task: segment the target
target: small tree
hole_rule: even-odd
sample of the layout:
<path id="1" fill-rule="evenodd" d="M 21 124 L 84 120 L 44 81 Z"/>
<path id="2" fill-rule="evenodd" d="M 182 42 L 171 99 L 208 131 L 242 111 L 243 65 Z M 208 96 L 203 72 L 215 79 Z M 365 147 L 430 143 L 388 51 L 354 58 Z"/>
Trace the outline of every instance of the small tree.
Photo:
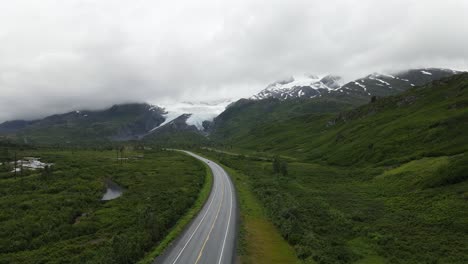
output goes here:
<path id="1" fill-rule="evenodd" d="M 121 166 L 123 163 L 123 158 L 124 146 L 123 146 L 121 147 L 120 148 L 120 156 Z"/>
<path id="2" fill-rule="evenodd" d="M 281 171 L 281 162 L 279 158 L 279 157 L 275 156 L 277 157 L 274 157 L 272 165 L 273 167 L 273 172 L 276 173 L 280 173 Z"/>
<path id="3" fill-rule="evenodd" d="M 287 176 L 288 174 L 288 165 L 286 161 L 282 161 L 280 165 L 280 171 L 283 176 Z"/>
<path id="4" fill-rule="evenodd" d="M 14 158 L 14 175 L 16 179 L 17 173 L 17 155 L 15 151 Z"/>
<path id="5" fill-rule="evenodd" d="M 52 170 L 50 166 L 49 165 L 45 165 L 44 169 L 42 170 L 41 175 L 43 179 L 46 179 L 50 177 Z"/>

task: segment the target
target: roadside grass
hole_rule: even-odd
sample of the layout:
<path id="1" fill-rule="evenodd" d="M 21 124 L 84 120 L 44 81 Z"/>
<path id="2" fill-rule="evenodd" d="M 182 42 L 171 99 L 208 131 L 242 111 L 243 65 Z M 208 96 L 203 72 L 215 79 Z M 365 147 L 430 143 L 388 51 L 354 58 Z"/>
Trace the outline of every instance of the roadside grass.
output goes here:
<path id="1" fill-rule="evenodd" d="M 279 231 L 268 218 L 265 213 L 264 209 L 260 202 L 255 196 L 250 185 L 249 178 L 245 175 L 231 168 L 224 165 L 212 156 L 203 155 L 219 163 L 229 174 L 235 185 L 239 204 L 241 221 L 240 226 L 240 239 L 238 243 L 238 260 L 243 264 L 292 264 L 301 263 L 296 256 L 292 247 L 284 240 Z"/>
<path id="2" fill-rule="evenodd" d="M 246 176 L 234 170 L 223 166 L 233 178 L 236 184 L 240 201 L 241 214 L 242 220 L 243 236 L 242 236 L 245 255 L 241 255 L 241 263 L 247 264 L 254 263 L 262 264 L 285 263 L 300 263 L 295 255 L 294 251 L 290 245 L 282 238 L 277 229 L 267 218 L 260 203 L 255 197 L 246 181 Z"/>
<path id="3" fill-rule="evenodd" d="M 213 176 L 211 170 L 207 164 L 203 163 L 205 167 L 206 171 L 205 182 L 195 203 L 179 221 L 175 225 L 169 232 L 169 233 L 160 243 L 156 248 L 146 255 L 143 259 L 138 262 L 138 264 L 148 264 L 153 263 L 156 258 L 161 255 L 168 246 L 180 235 L 181 235 L 189 223 L 193 220 L 203 207 L 211 192 L 213 184 Z"/>

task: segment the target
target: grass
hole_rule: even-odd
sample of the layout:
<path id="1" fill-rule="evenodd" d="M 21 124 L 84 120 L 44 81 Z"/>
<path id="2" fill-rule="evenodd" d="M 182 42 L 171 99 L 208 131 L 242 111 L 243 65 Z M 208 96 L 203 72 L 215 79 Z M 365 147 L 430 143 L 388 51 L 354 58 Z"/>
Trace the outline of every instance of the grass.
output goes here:
<path id="1" fill-rule="evenodd" d="M 239 203 L 241 216 L 241 225 L 240 238 L 238 250 L 238 256 L 240 263 L 247 264 L 253 263 L 260 264 L 289 263 L 301 263 L 295 255 L 293 248 L 282 238 L 277 228 L 271 222 L 266 215 L 263 207 L 260 202 L 255 196 L 252 190 L 247 176 L 239 172 L 221 164 L 231 177 L 235 185 Z M 216 160 L 212 155 L 211 159 Z"/>
<path id="2" fill-rule="evenodd" d="M 205 167 L 206 171 L 206 178 L 205 182 L 195 203 L 179 221 L 177 221 L 176 225 L 170 230 L 168 235 L 163 239 L 157 247 L 148 254 L 143 259 L 138 262 L 138 264 L 148 264 L 153 262 L 157 257 L 161 255 L 166 248 L 183 232 L 186 227 L 194 218 L 200 211 L 208 198 L 212 189 L 213 181 L 213 176 L 211 170 L 207 165 L 203 163 Z"/>
<path id="3" fill-rule="evenodd" d="M 369 245 L 369 242 L 362 238 L 357 238 L 348 242 L 348 245 L 355 254 L 362 256 L 363 257 L 355 262 L 357 264 L 382 264 L 386 263 L 385 258 L 382 257 L 378 255 L 378 254 L 373 247 Z"/>
<path id="4" fill-rule="evenodd" d="M 262 241 L 262 228 L 249 218 L 259 214 L 264 216 L 264 221 L 273 223 L 282 236 L 292 246 L 297 257 L 306 263 L 464 263 L 468 258 L 468 253 L 464 245 L 468 244 L 468 234 L 463 227 L 468 225 L 468 211 L 467 198 L 468 182 L 464 181 L 430 187 L 425 184 L 438 174 L 440 169 L 455 164 L 465 164 L 465 156 L 423 158 L 406 163 L 396 167 L 381 167 L 371 168 L 349 167 L 345 168 L 313 163 L 293 162 L 289 164 L 289 173 L 286 177 L 273 174 L 271 162 L 205 150 L 204 154 L 219 159 L 223 165 L 236 169 L 229 171 L 234 177 L 240 197 L 247 197 L 240 200 L 244 223 L 245 258 L 249 264 L 249 256 L 254 256 L 254 261 L 264 251 L 256 247 L 257 243 L 249 244 L 249 241 Z M 248 206 L 250 199 L 259 201 L 258 207 Z M 247 188 L 253 197 L 249 198 L 241 191 Z M 294 263 L 283 260 L 276 262 L 270 258 L 271 263 Z M 265 242 L 264 250 L 273 244 Z M 264 211 L 257 209 L 263 207 Z"/>

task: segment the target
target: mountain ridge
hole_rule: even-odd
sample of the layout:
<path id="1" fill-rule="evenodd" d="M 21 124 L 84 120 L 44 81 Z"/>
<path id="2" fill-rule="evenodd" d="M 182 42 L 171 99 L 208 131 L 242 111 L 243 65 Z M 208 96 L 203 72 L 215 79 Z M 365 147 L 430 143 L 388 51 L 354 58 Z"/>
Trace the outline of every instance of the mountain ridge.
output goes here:
<path id="1" fill-rule="evenodd" d="M 456 74 L 460 72 L 451 69 L 433 68 L 422 68 L 418 69 L 411 69 L 391 74 L 379 73 L 373 73 L 361 78 L 348 82 L 344 83 L 340 76 L 332 75 L 327 75 L 321 78 L 313 75 L 306 75 L 299 78 L 291 77 L 287 79 L 275 82 L 269 85 L 257 94 L 250 97 L 251 100 L 261 100 L 269 98 L 276 98 L 281 100 L 285 100 L 293 98 L 312 98 L 325 96 L 330 97 L 340 97 L 340 93 L 351 94 L 359 97 L 386 96 L 401 92 L 413 87 L 426 84 L 431 81 Z"/>

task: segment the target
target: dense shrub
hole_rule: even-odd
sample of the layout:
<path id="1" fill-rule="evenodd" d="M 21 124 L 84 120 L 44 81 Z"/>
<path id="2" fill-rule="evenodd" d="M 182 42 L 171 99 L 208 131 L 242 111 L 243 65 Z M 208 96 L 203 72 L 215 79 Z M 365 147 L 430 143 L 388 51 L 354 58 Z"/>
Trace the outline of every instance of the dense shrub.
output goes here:
<path id="1" fill-rule="evenodd" d="M 456 157 L 447 164 L 439 168 L 434 174 L 434 175 L 427 180 L 424 185 L 429 188 L 440 187 L 448 185 L 462 182 L 468 179 L 468 156 L 466 153 L 461 155 L 461 157 Z"/>
<path id="2" fill-rule="evenodd" d="M 126 152 L 127 157 L 136 157 L 121 163 L 116 160 L 115 151 L 77 151 L 23 150 L 23 155 L 41 157 L 45 162 L 55 163 L 51 168 L 31 172 L 14 179 L 9 171 L 0 172 L 0 250 L 0 263 L 134 263 L 164 238 L 170 229 L 177 221 L 193 204 L 204 181 L 206 168 L 193 158 L 174 152 Z M 105 202 L 100 200 L 105 190 L 104 179 L 110 178 L 124 188 L 124 193 L 120 198 Z"/>

